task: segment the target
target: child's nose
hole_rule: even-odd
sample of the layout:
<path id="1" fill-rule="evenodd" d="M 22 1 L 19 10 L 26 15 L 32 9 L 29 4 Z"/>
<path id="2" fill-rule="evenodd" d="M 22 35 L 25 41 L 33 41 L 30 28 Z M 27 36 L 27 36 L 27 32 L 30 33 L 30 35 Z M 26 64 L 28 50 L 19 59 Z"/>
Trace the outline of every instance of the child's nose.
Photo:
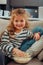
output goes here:
<path id="1" fill-rule="evenodd" d="M 20 20 L 18 23 L 19 24 L 21 24 Z"/>

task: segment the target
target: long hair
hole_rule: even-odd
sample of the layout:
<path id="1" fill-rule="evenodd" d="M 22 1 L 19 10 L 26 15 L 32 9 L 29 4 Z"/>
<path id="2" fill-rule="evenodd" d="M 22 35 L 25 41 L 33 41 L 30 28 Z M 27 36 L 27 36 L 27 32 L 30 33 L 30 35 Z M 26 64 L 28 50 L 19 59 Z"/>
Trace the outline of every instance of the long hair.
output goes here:
<path id="1" fill-rule="evenodd" d="M 28 19 L 30 17 L 30 13 L 26 12 L 27 11 L 22 8 L 20 8 L 12 10 L 11 14 L 10 23 L 7 28 L 7 29 L 12 36 L 14 33 L 14 27 L 13 22 L 15 17 L 19 15 L 23 17 L 24 18 L 26 23 L 24 28 L 29 28 Z"/>

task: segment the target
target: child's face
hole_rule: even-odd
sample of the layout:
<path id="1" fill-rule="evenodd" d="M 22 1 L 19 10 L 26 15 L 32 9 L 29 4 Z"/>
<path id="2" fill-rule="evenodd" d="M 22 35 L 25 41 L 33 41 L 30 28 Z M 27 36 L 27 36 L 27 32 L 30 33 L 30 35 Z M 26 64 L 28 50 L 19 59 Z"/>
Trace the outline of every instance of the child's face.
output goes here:
<path id="1" fill-rule="evenodd" d="M 20 30 L 24 28 L 25 26 L 25 18 L 23 18 L 23 17 L 19 15 L 14 18 L 14 23 L 13 21 L 14 27 L 18 30 Z"/>

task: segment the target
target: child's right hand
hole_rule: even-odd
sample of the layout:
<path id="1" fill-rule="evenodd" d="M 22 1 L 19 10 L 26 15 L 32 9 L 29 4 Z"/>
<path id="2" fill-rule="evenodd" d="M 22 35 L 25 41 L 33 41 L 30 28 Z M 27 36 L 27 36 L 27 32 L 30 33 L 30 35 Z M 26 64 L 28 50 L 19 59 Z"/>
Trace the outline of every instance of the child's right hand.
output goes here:
<path id="1" fill-rule="evenodd" d="M 35 40 L 39 40 L 40 38 L 40 33 L 39 32 L 34 34 L 34 38 Z"/>
<path id="2" fill-rule="evenodd" d="M 15 55 L 20 57 L 24 57 L 26 55 L 25 52 L 22 51 L 16 48 L 15 47 L 12 51 L 12 55 L 14 56 Z"/>

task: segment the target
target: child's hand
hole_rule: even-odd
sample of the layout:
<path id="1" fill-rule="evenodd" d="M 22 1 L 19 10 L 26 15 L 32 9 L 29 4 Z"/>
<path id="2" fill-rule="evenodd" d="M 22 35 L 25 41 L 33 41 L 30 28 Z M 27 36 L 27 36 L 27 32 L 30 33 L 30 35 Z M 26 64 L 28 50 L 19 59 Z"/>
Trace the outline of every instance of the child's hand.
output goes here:
<path id="1" fill-rule="evenodd" d="M 34 35 L 34 39 L 37 40 L 41 39 L 40 38 L 40 33 L 35 33 Z"/>
<path id="2" fill-rule="evenodd" d="M 20 57 L 24 57 L 25 56 L 25 52 L 22 51 L 16 48 L 15 47 L 12 51 L 13 57 L 15 55 Z"/>

